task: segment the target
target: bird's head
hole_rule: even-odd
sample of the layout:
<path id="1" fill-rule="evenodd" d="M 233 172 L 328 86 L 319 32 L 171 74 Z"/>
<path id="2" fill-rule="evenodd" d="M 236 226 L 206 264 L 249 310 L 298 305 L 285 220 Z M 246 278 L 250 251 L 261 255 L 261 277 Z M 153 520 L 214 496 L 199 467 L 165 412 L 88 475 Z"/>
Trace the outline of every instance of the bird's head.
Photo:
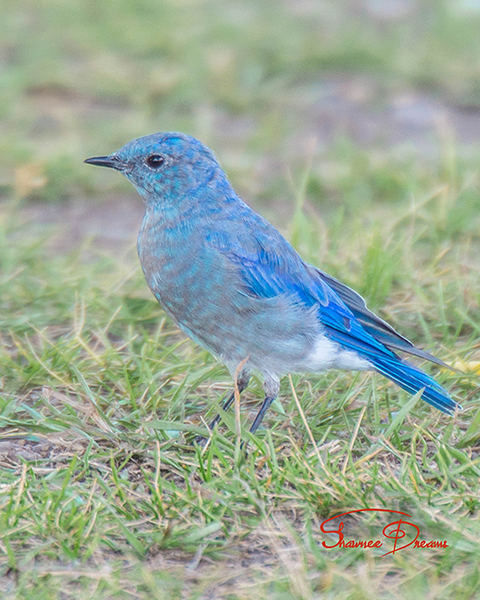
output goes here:
<path id="1" fill-rule="evenodd" d="M 212 151 L 193 137 L 178 132 L 163 132 L 139 138 L 128 143 L 119 150 L 110 155 L 85 159 L 85 163 L 112 168 L 121 172 L 132 182 L 148 204 L 171 200 L 186 196 L 195 197 L 197 192 L 214 181 L 219 176 L 225 177 Z"/>

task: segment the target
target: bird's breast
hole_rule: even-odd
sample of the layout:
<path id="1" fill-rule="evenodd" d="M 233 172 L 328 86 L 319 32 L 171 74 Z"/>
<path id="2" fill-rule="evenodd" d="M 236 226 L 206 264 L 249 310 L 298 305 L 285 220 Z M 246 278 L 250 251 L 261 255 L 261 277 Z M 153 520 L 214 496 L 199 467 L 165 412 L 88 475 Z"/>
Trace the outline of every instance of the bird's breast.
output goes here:
<path id="1" fill-rule="evenodd" d="M 224 262 L 221 256 L 205 243 L 205 231 L 179 222 L 177 226 L 154 219 L 145 219 L 138 238 L 138 252 L 141 264 L 147 283 L 158 300 L 176 319 L 179 323 L 186 320 L 198 320 L 215 301 L 220 301 L 225 286 L 229 284 Z"/>
<path id="2" fill-rule="evenodd" d="M 277 373 L 297 369 L 311 352 L 320 329 L 315 308 L 300 305 L 297 300 L 286 293 L 266 298 L 246 294 L 237 263 L 207 242 L 208 232 L 204 229 L 175 230 L 160 223 L 151 223 L 147 221 L 140 232 L 138 243 L 139 257 L 148 285 L 161 305 L 187 335 L 229 364 L 236 364 L 249 356 L 251 365 Z"/>

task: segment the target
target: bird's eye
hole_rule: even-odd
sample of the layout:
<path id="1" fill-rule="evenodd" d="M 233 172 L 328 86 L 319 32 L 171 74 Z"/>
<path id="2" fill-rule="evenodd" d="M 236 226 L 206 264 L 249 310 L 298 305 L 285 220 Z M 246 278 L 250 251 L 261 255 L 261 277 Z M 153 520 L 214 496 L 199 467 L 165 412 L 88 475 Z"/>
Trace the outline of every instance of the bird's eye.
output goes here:
<path id="1" fill-rule="evenodd" d="M 165 160 L 162 155 L 154 154 L 149 156 L 146 160 L 147 165 L 151 168 L 154 169 L 158 169 L 162 167 L 165 161 Z"/>

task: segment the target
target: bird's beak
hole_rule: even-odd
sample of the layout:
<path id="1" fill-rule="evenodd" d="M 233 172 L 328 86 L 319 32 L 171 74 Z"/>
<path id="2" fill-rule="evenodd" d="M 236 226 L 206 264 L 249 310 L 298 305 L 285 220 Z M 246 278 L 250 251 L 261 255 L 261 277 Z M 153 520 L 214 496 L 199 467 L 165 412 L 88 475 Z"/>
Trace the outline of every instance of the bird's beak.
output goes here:
<path id="1" fill-rule="evenodd" d="M 114 154 L 109 156 L 103 156 L 88 158 L 84 161 L 85 163 L 105 167 L 111 168 L 119 170 L 121 167 L 121 163 L 117 160 L 116 160 Z"/>

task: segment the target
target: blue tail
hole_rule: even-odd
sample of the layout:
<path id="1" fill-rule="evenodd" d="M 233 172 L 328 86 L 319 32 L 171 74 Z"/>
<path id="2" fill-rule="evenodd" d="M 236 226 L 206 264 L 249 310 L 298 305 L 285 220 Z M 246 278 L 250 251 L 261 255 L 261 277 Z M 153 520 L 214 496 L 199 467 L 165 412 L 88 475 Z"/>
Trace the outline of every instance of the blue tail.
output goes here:
<path id="1" fill-rule="evenodd" d="M 427 374 L 410 364 L 395 358 L 375 356 L 373 363 L 376 371 L 387 377 L 409 393 L 414 394 L 424 388 L 422 399 L 439 410 L 447 414 L 452 415 L 456 409 L 462 409 L 458 403 L 451 399 L 446 390 Z"/>

